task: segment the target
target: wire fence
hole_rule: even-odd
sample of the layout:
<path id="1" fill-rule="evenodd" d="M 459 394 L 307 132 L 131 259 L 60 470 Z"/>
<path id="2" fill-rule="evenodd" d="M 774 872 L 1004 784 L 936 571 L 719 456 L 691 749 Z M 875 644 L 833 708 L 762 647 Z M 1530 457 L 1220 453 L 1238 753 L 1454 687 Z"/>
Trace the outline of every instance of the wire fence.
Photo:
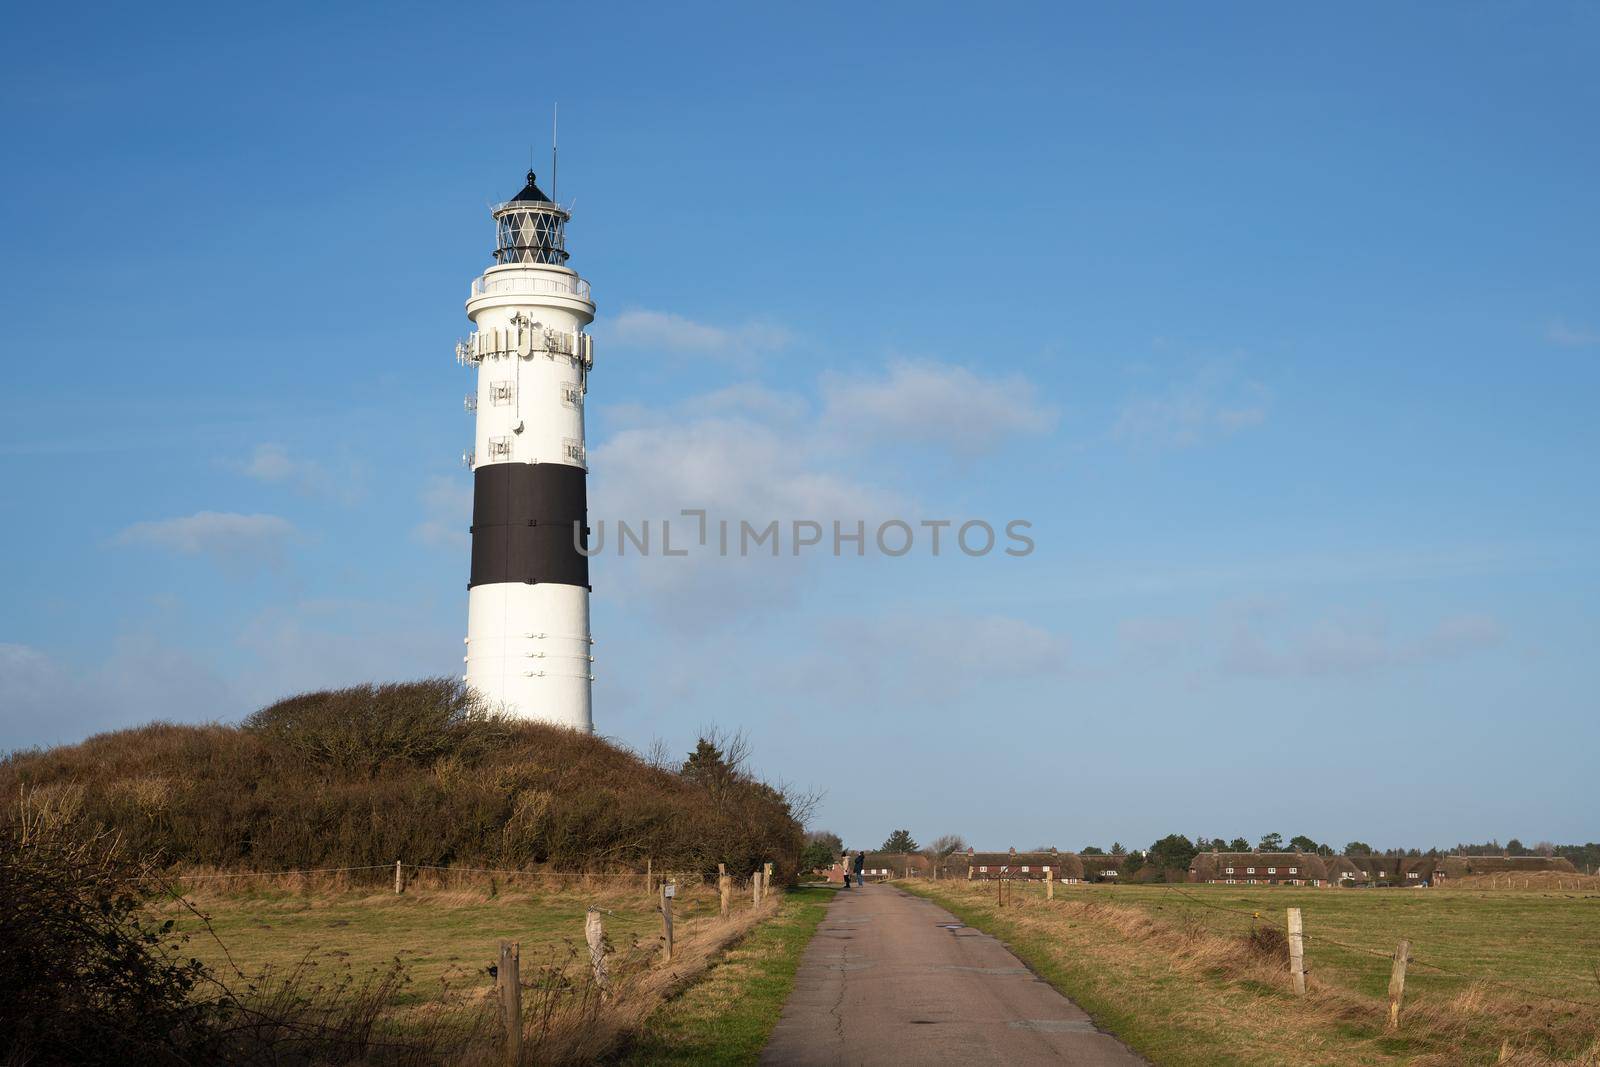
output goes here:
<path id="1" fill-rule="evenodd" d="M 386 879 L 392 872 L 397 895 L 411 886 L 409 878 L 412 873 L 425 871 L 448 877 L 455 874 L 499 876 L 510 879 L 523 878 L 534 881 L 555 880 L 572 880 L 587 884 L 598 882 L 642 885 L 642 894 L 653 900 L 663 885 L 720 885 L 721 874 L 667 870 L 619 871 L 559 871 L 542 868 L 503 868 L 434 864 L 414 864 L 398 861 L 393 864 L 375 864 L 259 871 L 179 871 L 166 876 L 163 881 L 168 894 L 180 899 L 186 883 L 257 879 L 277 879 L 383 871 Z M 621 913 L 592 900 L 581 901 L 585 909 L 613 916 Z M 729 887 L 748 888 L 758 871 L 749 878 L 731 878 Z"/>
<path id="2" fill-rule="evenodd" d="M 1485 975 L 1458 970 L 1409 953 L 1407 963 L 1460 979 L 1502 988 L 1525 996 L 1592 1010 L 1600 1010 L 1600 1001 L 1586 1001 L 1563 996 Z M 1245 916 L 1289 935 L 1288 925 L 1273 918 L 1259 910 L 1232 907 L 1207 900 L 1200 895 L 1175 884 L 1151 882 L 1146 887 L 1158 888 L 1185 898 L 1206 909 Z M 1323 934 L 1302 930 L 1300 935 L 1306 942 L 1320 942 L 1358 953 L 1393 962 L 1397 953 L 1350 943 Z"/>
<path id="3" fill-rule="evenodd" d="M 1600 1001 L 1577 1000 L 1530 988 L 1488 976 L 1453 969 L 1419 957 L 1414 954 L 1408 955 L 1408 964 L 1425 968 L 1454 977 L 1501 987 L 1524 995 L 1592 1009 L 1600 1009 Z M 1191 900 L 1208 909 L 1248 916 L 1257 921 L 1288 934 L 1287 923 L 1269 917 L 1261 911 L 1227 907 L 1204 899 L 1198 895 L 1172 883 L 1149 883 Z M 1328 935 L 1303 930 L 1300 935 L 1308 942 L 1320 942 L 1377 958 L 1394 961 L 1395 951 L 1384 951 L 1339 940 Z"/>

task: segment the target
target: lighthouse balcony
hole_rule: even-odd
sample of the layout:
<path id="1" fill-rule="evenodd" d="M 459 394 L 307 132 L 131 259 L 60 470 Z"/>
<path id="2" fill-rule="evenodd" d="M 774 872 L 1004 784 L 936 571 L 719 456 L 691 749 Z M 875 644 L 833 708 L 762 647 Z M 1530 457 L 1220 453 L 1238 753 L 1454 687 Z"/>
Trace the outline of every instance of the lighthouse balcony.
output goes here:
<path id="1" fill-rule="evenodd" d="M 563 279 L 537 276 L 528 272 L 502 273 L 492 271 L 473 280 L 470 295 L 474 298 L 486 296 L 537 294 L 575 297 L 581 300 L 592 302 L 589 282 L 575 275 L 569 279 Z"/>

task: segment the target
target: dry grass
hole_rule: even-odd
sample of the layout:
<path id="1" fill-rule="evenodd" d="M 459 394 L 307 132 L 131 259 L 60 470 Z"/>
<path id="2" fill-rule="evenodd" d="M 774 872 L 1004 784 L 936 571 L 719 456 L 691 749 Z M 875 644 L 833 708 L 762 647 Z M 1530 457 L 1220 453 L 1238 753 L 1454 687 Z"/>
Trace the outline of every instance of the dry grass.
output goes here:
<path id="1" fill-rule="evenodd" d="M 993 931 L 1092 1013 L 1101 1024 L 1159 1063 L 1318 1064 L 1384 1063 L 1447 1064 L 1508 1062 L 1526 1064 L 1600 1064 L 1600 1011 L 1565 1005 L 1478 983 L 1447 993 L 1409 996 L 1398 1035 L 1384 1033 L 1385 999 L 1311 973 L 1308 996 L 1296 997 L 1289 991 L 1284 940 L 1278 929 L 1263 922 L 1252 929 L 1219 932 L 1192 913 L 1158 914 L 1145 907 L 1115 902 L 1116 893 L 1060 890 L 1049 904 L 1037 890 L 1017 889 L 1004 909 L 996 907 L 994 888 L 942 883 L 912 888 L 932 895 L 970 923 Z M 1373 961 L 1386 974 L 1386 961 Z"/>
<path id="2" fill-rule="evenodd" d="M 696 978 L 717 954 L 775 913 L 775 897 L 753 909 L 746 888 L 727 920 L 719 917 L 716 891 L 698 882 L 683 881 L 674 904 L 675 953 L 669 964 L 662 959 L 659 913 L 638 877 L 491 876 L 478 872 L 432 871 L 410 880 L 404 895 L 393 894 L 391 871 L 383 887 L 346 874 L 251 878 L 247 886 L 190 876 L 188 883 L 202 888 L 157 907 L 163 918 L 176 918 L 191 937 L 186 947 L 238 990 L 263 1027 L 256 1043 L 284 1044 L 296 1027 L 371 1053 L 374 1062 L 449 1064 L 464 1067 L 501 1062 L 501 1039 L 494 1013 L 494 978 L 487 972 L 501 938 L 521 943 L 525 1064 L 592 1063 L 606 1056 L 668 997 Z M 595 982 L 582 934 L 584 914 L 591 907 L 603 910 L 607 936 L 609 984 L 603 991 Z M 276 1032 L 284 1019 L 293 1020 L 287 1035 Z"/>

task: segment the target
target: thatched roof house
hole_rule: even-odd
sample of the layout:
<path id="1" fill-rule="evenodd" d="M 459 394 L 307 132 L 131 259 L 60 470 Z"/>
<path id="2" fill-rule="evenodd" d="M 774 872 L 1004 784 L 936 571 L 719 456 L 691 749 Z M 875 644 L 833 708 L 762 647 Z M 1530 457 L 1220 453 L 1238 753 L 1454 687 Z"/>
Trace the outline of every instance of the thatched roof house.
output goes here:
<path id="1" fill-rule="evenodd" d="M 1128 857 L 1124 855 L 1082 855 L 1081 859 L 1084 871 L 1083 878 L 1089 882 L 1119 882 L 1128 872 L 1127 863 Z"/>
<path id="2" fill-rule="evenodd" d="M 1003 877 L 1010 879 L 1044 880 L 1047 876 L 1058 881 L 1073 882 L 1083 880 L 1083 864 L 1075 854 L 1052 849 L 1047 851 L 1019 852 L 1013 848 L 1005 852 L 977 852 L 970 849 L 965 855 L 965 876 L 972 879 L 995 879 Z"/>
<path id="3" fill-rule="evenodd" d="M 930 859 L 919 853 L 901 853 L 867 852 L 865 856 L 864 873 L 869 879 L 876 878 L 880 879 L 913 877 L 926 875 L 930 867 Z"/>
<path id="4" fill-rule="evenodd" d="M 1294 852 L 1212 852 L 1198 854 L 1190 866 L 1191 881 L 1227 884 L 1283 884 L 1319 886 L 1328 881 L 1328 872 L 1322 858 L 1312 853 Z"/>
<path id="5" fill-rule="evenodd" d="M 1328 884 L 1337 885 L 1347 883 L 1358 883 L 1364 881 L 1364 876 L 1362 870 L 1346 856 L 1324 857 L 1324 866 L 1327 873 Z"/>

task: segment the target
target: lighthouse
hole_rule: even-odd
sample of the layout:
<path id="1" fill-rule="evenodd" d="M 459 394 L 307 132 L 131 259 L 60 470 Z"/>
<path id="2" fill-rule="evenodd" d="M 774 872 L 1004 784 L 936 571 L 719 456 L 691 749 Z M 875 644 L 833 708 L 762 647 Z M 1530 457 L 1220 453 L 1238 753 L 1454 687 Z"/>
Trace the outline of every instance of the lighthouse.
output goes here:
<path id="1" fill-rule="evenodd" d="M 593 639 L 590 632 L 584 408 L 593 342 L 584 329 L 595 317 L 589 283 L 566 265 L 565 230 L 570 214 L 542 192 L 530 170 L 524 188 L 512 199 L 491 209 L 496 231 L 495 264 L 473 281 L 465 309 L 474 331 L 457 346 L 457 361 L 475 370 L 476 388 L 465 401 L 476 422 L 473 448 L 463 457 L 474 479 L 464 681 L 493 708 L 511 716 L 551 723 L 587 732 L 592 730 Z"/>

